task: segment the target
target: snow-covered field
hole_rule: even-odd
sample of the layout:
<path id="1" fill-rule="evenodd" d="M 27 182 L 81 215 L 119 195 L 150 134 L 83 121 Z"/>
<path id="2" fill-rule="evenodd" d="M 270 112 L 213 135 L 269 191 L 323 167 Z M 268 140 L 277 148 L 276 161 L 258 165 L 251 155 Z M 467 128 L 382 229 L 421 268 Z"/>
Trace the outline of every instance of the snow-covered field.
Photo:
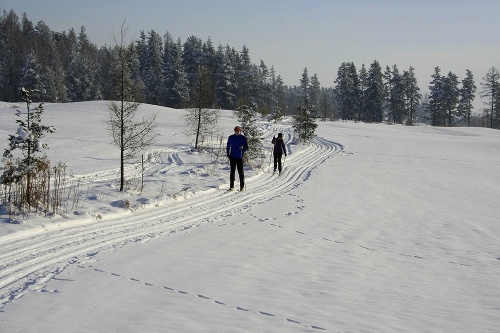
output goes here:
<path id="1" fill-rule="evenodd" d="M 133 181 L 125 194 L 117 192 L 118 150 L 112 146 L 103 122 L 108 115 L 105 101 L 46 105 L 42 123 L 56 126 L 59 131 L 46 137 L 51 162 L 64 161 L 73 176 L 65 212 L 55 217 L 33 216 L 19 224 L 9 223 L 4 215 L 0 221 L 0 332 L 8 332 L 482 332 L 500 332 L 500 176 L 500 131 L 482 128 L 437 128 L 426 126 L 405 127 L 396 125 L 333 122 L 319 123 L 316 139 L 309 145 L 296 145 L 290 123 L 273 124 L 261 121 L 268 149 L 273 135 L 283 131 L 289 153 L 282 176 L 271 175 L 267 156 L 261 169 L 246 169 L 247 191 L 243 193 L 225 193 L 230 173 L 224 157 L 190 152 L 183 119 L 185 111 L 142 105 L 141 114 L 158 113 L 158 141 L 146 153 L 145 188 L 136 192 L 138 181 Z M 16 132 L 13 104 L 0 102 L 0 150 L 7 148 L 7 136 Z M 231 112 L 224 112 L 219 124 L 224 142 L 237 123 Z M 140 175 L 136 166 L 130 165 L 128 175 Z M 212 147 L 217 150 L 221 142 L 214 137 Z"/>

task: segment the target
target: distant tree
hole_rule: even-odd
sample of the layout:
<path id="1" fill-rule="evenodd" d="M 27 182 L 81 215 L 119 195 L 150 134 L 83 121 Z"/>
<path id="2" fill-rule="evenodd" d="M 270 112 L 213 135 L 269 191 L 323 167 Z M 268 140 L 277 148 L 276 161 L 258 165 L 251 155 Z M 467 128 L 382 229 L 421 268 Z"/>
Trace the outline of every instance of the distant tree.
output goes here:
<path id="1" fill-rule="evenodd" d="M 310 77 L 309 92 L 310 100 L 315 112 L 319 111 L 321 92 L 321 83 L 320 83 L 318 75 L 316 73 Z M 318 114 L 314 114 L 313 117 L 317 117 L 320 115 Z"/>
<path id="2" fill-rule="evenodd" d="M 237 101 L 238 105 L 249 105 L 259 99 L 253 100 L 251 99 L 253 94 L 255 81 L 252 77 L 252 65 L 250 57 L 249 49 L 244 45 L 239 57 L 234 57 L 237 62 L 234 65 L 236 77 L 237 97 Z M 231 59 L 229 50 L 227 50 L 228 55 L 229 59 Z"/>
<path id="3" fill-rule="evenodd" d="M 118 102 L 113 101 L 109 103 L 110 117 L 107 122 L 110 133 L 113 139 L 113 143 L 120 149 L 120 191 L 124 191 L 125 175 L 125 161 L 133 158 L 137 155 L 139 151 L 150 145 L 154 141 L 155 135 L 154 131 L 155 127 L 155 115 L 147 119 L 143 119 L 139 121 L 135 120 L 139 103 L 133 102 L 132 89 L 130 76 L 130 72 L 128 69 L 126 53 L 127 48 L 124 44 L 124 39 L 126 34 L 126 30 L 122 24 L 119 40 L 115 39 L 116 48 L 118 52 L 118 57 L 117 72 L 119 76 L 118 88 L 119 100 Z"/>
<path id="4" fill-rule="evenodd" d="M 416 76 L 415 78 L 414 68 L 410 66 L 409 70 L 403 72 L 404 87 L 406 103 L 406 109 L 405 113 L 407 116 L 407 125 L 413 125 L 414 120 L 416 116 L 416 108 L 419 104 L 422 97 L 420 93 L 420 89 L 418 86 Z"/>
<path id="5" fill-rule="evenodd" d="M 285 101 L 285 87 L 282 79 L 280 75 L 276 76 L 278 77 L 273 77 L 271 85 L 272 97 L 271 96 L 272 102 L 271 113 L 269 119 L 275 122 L 280 122 L 284 115 L 284 110 L 286 106 Z"/>
<path id="6" fill-rule="evenodd" d="M 457 111 L 457 106 L 459 99 L 458 77 L 454 73 L 450 72 L 444 79 L 443 84 L 443 104 L 444 110 L 446 114 L 446 120 L 443 118 L 443 125 L 444 127 L 447 119 L 448 126 L 450 127 L 454 125 L 456 121 Z"/>
<path id="7" fill-rule="evenodd" d="M 321 121 L 326 121 L 329 117 L 331 113 L 332 106 L 333 92 L 331 88 L 321 88 L 319 100 L 318 110 L 319 112 Z"/>
<path id="8" fill-rule="evenodd" d="M 21 85 L 26 89 L 32 91 L 36 91 L 38 96 L 44 89 L 40 77 L 41 67 L 38 61 L 37 61 L 35 53 L 33 51 L 28 54 L 25 65 L 22 69 Z"/>
<path id="9" fill-rule="evenodd" d="M 4 9 L 3 14 L 0 18 L 0 100 L 10 102 L 19 100 L 18 90 L 20 86 L 21 74 L 22 69 L 29 51 L 26 50 L 23 40 L 22 30 L 19 18 L 13 10 L 6 12 Z"/>
<path id="10" fill-rule="evenodd" d="M 257 111 L 257 106 L 255 102 L 252 102 L 248 105 L 244 105 L 240 107 L 237 111 L 238 120 L 241 124 L 242 129 L 243 133 L 247 139 L 248 149 L 245 155 L 245 161 L 252 165 L 252 161 L 263 156 L 263 150 L 262 133 L 257 124 L 257 121 L 259 117 L 259 113 Z"/>
<path id="11" fill-rule="evenodd" d="M 88 39 L 83 25 L 79 34 L 75 41 L 69 45 L 69 56 L 66 73 L 66 85 L 68 88 L 68 98 L 71 102 L 95 100 L 102 98 L 99 81 L 97 75 L 98 71 L 97 56 L 97 48 Z"/>
<path id="12" fill-rule="evenodd" d="M 226 109 L 233 109 L 236 101 L 237 86 L 236 83 L 236 74 L 235 69 L 230 60 L 228 55 L 222 45 L 219 46 L 216 52 L 216 70 L 215 74 L 216 96 L 217 105 L 221 108 Z"/>
<path id="13" fill-rule="evenodd" d="M 354 112 L 358 109 L 360 98 L 360 88 L 359 77 L 354 63 L 350 62 L 351 63 L 342 63 L 338 70 L 337 75 L 335 91 L 337 97 L 339 110 L 340 111 L 342 120 L 350 120 L 354 119 Z M 304 95 L 302 95 L 303 103 L 304 101 Z"/>
<path id="14" fill-rule="evenodd" d="M 467 120 L 467 126 L 470 126 L 471 115 L 473 108 L 472 102 L 474 101 L 475 97 L 475 93 L 477 88 L 475 85 L 473 75 L 471 71 L 467 69 L 466 72 L 466 77 L 462 81 L 462 85 L 459 91 L 458 116 L 461 117 L 461 120 Z"/>
<path id="15" fill-rule="evenodd" d="M 403 118 L 405 114 L 405 100 L 406 102 L 405 85 L 403 75 L 399 73 L 397 65 L 393 65 L 392 70 L 391 85 L 391 89 L 389 93 L 389 104 L 390 114 L 392 114 L 394 123 L 401 124 L 403 123 Z"/>
<path id="16" fill-rule="evenodd" d="M 139 56 L 138 48 L 136 43 L 130 43 L 127 49 L 126 55 L 127 59 L 127 63 L 130 70 L 130 77 L 132 81 L 132 87 L 134 99 L 135 101 L 140 103 L 145 101 L 145 84 L 142 77 L 141 72 L 141 66 Z"/>
<path id="17" fill-rule="evenodd" d="M 261 59 L 259 67 L 255 67 L 255 86 L 254 97 L 259 108 L 260 113 L 264 116 L 270 113 L 272 105 L 272 97 L 273 93 L 272 88 L 272 78 L 274 75 L 274 69 L 269 69 Z"/>
<path id="18" fill-rule="evenodd" d="M 379 62 L 375 60 L 370 66 L 368 72 L 367 85 L 365 94 L 366 98 L 366 116 L 365 121 L 370 122 L 383 122 L 383 111 L 385 94 L 384 93 L 384 87 L 382 71 Z"/>
<path id="19" fill-rule="evenodd" d="M 217 131 L 217 124 L 220 116 L 220 112 L 214 108 L 214 89 L 210 71 L 204 66 L 200 64 L 197 79 L 197 92 L 191 96 L 195 99 L 191 102 L 196 103 L 193 108 L 188 109 L 188 112 L 185 118 L 186 124 L 189 130 L 188 135 L 195 135 L 195 142 L 194 149 L 198 150 L 200 146 L 204 143 L 207 137 L 213 134 Z"/>
<path id="20" fill-rule="evenodd" d="M 163 67 L 163 44 L 161 36 L 153 30 L 150 30 L 147 39 L 146 56 L 145 77 L 146 97 L 146 102 L 155 105 L 163 105 L 163 101 L 165 100 L 164 78 Z"/>
<path id="21" fill-rule="evenodd" d="M 177 43 L 171 43 L 169 44 L 165 43 L 164 69 L 164 73 L 166 93 L 166 100 L 165 105 L 169 107 L 178 108 L 184 107 L 188 102 L 190 97 L 189 95 L 189 91 L 187 75 L 182 59 L 182 46 L 179 38 Z"/>
<path id="22" fill-rule="evenodd" d="M 310 103 L 309 90 L 309 78 L 307 68 L 305 68 L 302 75 L 300 82 L 301 83 L 300 87 L 302 91 L 302 100 L 301 104 L 297 109 L 297 113 L 294 117 L 293 126 L 294 130 L 298 133 L 299 141 L 303 142 L 307 142 L 314 138 L 317 125 L 314 118 L 315 110 L 314 106 Z"/>
<path id="23" fill-rule="evenodd" d="M 434 74 L 431 76 L 432 80 L 429 87 L 430 91 L 428 98 L 428 115 L 430 119 L 432 126 L 444 126 L 443 120 L 445 116 L 444 103 L 444 77 L 440 75 L 441 70 L 439 67 L 435 67 Z"/>
<path id="24" fill-rule="evenodd" d="M 499 98 L 500 94 L 500 73 L 495 67 L 491 67 L 481 83 L 483 90 L 480 96 L 485 99 L 484 104 L 489 108 L 485 108 L 486 115 L 489 119 L 490 128 L 500 128 L 500 102 Z"/>
<path id="25" fill-rule="evenodd" d="M 358 75 L 359 79 L 359 98 L 358 107 L 356 111 L 357 115 L 357 121 L 366 121 L 366 108 L 367 100 L 366 91 L 369 84 L 368 79 L 368 73 L 366 69 L 365 64 L 362 64 L 361 68 Z"/>
<path id="26" fill-rule="evenodd" d="M 182 61 L 187 76 L 189 92 L 196 92 L 198 69 L 202 63 L 203 59 L 203 43 L 201 39 L 197 37 L 192 35 L 187 38 L 183 45 L 182 54 Z"/>

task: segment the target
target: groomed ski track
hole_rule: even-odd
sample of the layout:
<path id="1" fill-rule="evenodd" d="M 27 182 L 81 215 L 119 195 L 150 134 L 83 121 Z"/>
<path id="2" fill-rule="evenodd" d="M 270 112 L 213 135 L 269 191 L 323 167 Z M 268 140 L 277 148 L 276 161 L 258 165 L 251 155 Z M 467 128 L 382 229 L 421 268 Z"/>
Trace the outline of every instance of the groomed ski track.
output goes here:
<path id="1" fill-rule="evenodd" d="M 308 145 L 289 155 L 282 173 L 279 177 L 268 170 L 259 173 L 247 181 L 247 190 L 242 193 L 226 193 L 226 187 L 222 186 L 218 189 L 213 188 L 194 195 L 185 200 L 174 201 L 167 204 L 145 209 L 140 209 L 127 215 L 81 223 L 67 223 L 43 230 L 36 230 L 11 234 L 0 237 L 1 250 L 0 257 L 0 309 L 10 302 L 22 296 L 28 288 L 45 283 L 69 265 L 83 263 L 99 253 L 106 253 L 122 247 L 184 230 L 207 223 L 220 221 L 229 216 L 287 193 L 305 182 L 317 166 L 343 149 L 342 145 L 317 137 Z"/>

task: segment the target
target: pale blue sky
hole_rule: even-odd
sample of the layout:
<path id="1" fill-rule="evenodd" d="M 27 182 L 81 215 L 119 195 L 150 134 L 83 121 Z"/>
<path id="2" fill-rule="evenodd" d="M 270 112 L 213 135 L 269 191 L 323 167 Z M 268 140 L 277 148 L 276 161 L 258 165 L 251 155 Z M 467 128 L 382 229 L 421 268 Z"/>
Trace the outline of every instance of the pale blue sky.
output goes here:
<path id="1" fill-rule="evenodd" d="M 118 33 L 124 18 L 129 29 L 129 38 L 137 38 L 140 31 L 154 30 L 161 35 L 168 31 L 176 40 L 179 36 L 183 43 L 191 34 L 205 41 L 210 37 L 215 46 L 228 44 L 240 51 L 245 44 L 249 49 L 252 62 L 258 64 L 261 58 L 269 66 L 274 66 L 276 73 L 282 76 L 287 85 L 298 85 L 303 69 L 307 67 L 310 75 L 317 73 L 322 86 L 333 86 L 337 71 L 342 62 L 353 61 L 358 69 L 364 64 L 368 67 L 376 59 L 383 66 L 397 64 L 400 72 L 414 66 L 420 87 L 426 91 L 435 67 L 439 66 L 445 76 L 450 70 L 463 80 L 466 69 L 472 70 L 478 89 L 482 78 L 492 66 L 500 69 L 500 0 L 301 0 L 145 0 L 141 1 L 123 0 L 46 0 L 42 1 L 24 0 L 0 0 L 0 9 L 13 10 L 20 16 L 24 11 L 35 24 L 42 19 L 53 31 L 66 31 L 73 27 L 78 34 L 83 24 L 91 41 L 98 45 L 113 44 L 112 35 Z"/>

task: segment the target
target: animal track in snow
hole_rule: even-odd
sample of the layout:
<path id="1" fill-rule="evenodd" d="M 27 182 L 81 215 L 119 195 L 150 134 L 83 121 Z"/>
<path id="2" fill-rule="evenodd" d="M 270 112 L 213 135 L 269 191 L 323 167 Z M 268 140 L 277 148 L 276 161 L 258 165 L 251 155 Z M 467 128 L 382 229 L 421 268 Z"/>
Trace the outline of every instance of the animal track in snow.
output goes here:
<path id="1" fill-rule="evenodd" d="M 132 277 L 126 278 L 131 281 L 138 282 L 145 286 L 150 287 L 157 287 L 163 290 L 170 292 L 175 292 L 181 295 L 184 295 L 188 297 L 193 295 L 201 301 L 208 300 L 218 305 L 226 306 L 227 304 L 221 301 L 212 299 L 208 296 L 201 294 L 190 294 L 189 292 L 181 290 L 177 290 L 173 288 L 165 286 L 156 286 L 155 284 L 143 281 Z M 268 317 L 276 317 L 276 315 L 268 311 L 255 311 L 250 309 L 246 307 L 238 306 L 233 306 L 234 309 L 239 311 L 246 312 L 252 315 L 252 313 Z M 103 274 L 107 274 L 113 277 L 120 278 L 122 277 L 122 275 L 114 272 L 107 272 L 102 269 L 91 266 L 86 267 L 81 265 L 76 265 L 76 267 L 83 269 L 91 269 L 95 272 Z M 297 324 L 302 325 L 307 328 L 319 330 L 326 330 L 325 328 L 315 325 L 310 325 L 304 324 L 300 321 L 284 317 L 283 320 L 293 324 Z M 56 290 L 51 291 L 45 290 L 41 290 L 41 292 L 52 292 L 57 293 L 60 291 Z"/>

